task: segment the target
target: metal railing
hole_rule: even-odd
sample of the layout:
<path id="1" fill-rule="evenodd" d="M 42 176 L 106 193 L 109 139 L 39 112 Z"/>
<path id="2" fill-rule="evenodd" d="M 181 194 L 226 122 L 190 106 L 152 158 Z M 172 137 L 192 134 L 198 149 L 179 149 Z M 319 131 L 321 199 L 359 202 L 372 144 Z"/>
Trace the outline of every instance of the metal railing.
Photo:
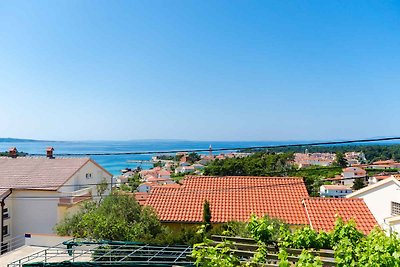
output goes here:
<path id="1" fill-rule="evenodd" d="M 11 239 L 5 240 L 4 240 L 2 245 L 1 246 L 1 255 L 3 255 L 6 253 L 14 250 L 25 245 L 25 236 L 23 235 L 18 235 Z"/>
<path id="2" fill-rule="evenodd" d="M 89 262 L 103 264 L 113 264 L 119 262 L 127 263 L 156 264 L 163 264 L 193 266 L 190 256 L 193 248 L 186 246 L 156 246 L 131 242 L 100 242 L 80 241 L 74 241 L 70 242 L 68 241 L 58 245 L 30 255 L 8 264 L 8 267 L 22 267 L 26 264 L 33 263 L 52 263 L 68 261 L 69 262 Z"/>

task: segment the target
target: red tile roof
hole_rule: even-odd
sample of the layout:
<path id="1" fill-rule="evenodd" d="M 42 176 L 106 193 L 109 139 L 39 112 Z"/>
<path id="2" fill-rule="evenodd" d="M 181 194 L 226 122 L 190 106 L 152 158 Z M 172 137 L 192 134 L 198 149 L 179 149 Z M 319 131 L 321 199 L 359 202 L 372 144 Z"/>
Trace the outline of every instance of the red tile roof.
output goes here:
<path id="1" fill-rule="evenodd" d="M 91 160 L 88 158 L 54 158 L 50 159 L 45 157 L 20 157 L 14 158 L 4 157 L 0 157 L 0 188 L 16 188 L 47 190 L 56 190 L 61 186 L 79 170 L 83 166 Z"/>
<path id="2" fill-rule="evenodd" d="M 305 198 L 303 202 L 309 222 L 309 223 L 313 229 L 318 230 L 330 231 L 334 228 L 334 224 L 338 215 L 345 221 L 347 221 L 352 218 L 354 219 L 357 225 L 357 229 L 367 234 L 378 224 L 374 217 L 365 203 L 363 199 L 357 198 Z"/>
<path id="3" fill-rule="evenodd" d="M 270 217 L 279 218 L 290 224 L 308 224 L 304 209 L 301 203 L 302 199 L 308 197 L 308 194 L 302 178 L 276 177 L 242 177 L 238 176 L 228 177 L 188 176 L 183 181 L 183 185 L 179 188 L 175 188 L 157 187 L 153 188 L 147 200 L 146 205 L 152 206 L 156 211 L 161 221 L 178 222 L 201 222 L 203 213 L 203 203 L 207 199 L 210 203 L 212 218 L 212 222 L 226 222 L 234 220 L 243 221 L 247 221 L 253 213 L 259 216 L 269 215 Z"/>
<path id="4" fill-rule="evenodd" d="M 139 204 L 140 205 L 144 205 L 149 195 L 147 192 L 136 192 L 135 195 L 135 197 L 137 201 Z"/>

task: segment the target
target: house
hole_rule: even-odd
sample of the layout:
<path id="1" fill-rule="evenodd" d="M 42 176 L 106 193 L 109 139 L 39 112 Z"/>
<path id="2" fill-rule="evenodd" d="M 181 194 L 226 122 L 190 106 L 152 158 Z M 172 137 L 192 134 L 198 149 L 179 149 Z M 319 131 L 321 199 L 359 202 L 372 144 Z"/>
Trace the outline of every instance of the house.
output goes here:
<path id="1" fill-rule="evenodd" d="M 195 170 L 202 170 L 206 167 L 204 165 L 200 164 L 196 163 L 198 164 L 194 164 L 191 166 L 193 166 Z"/>
<path id="2" fill-rule="evenodd" d="M 389 178 L 385 179 L 354 192 L 345 197 L 352 198 L 359 198 L 363 199 L 381 227 L 389 232 L 394 231 L 400 233 L 400 181 L 394 177 Z"/>
<path id="3" fill-rule="evenodd" d="M 358 165 L 366 161 L 365 154 L 362 152 L 346 152 L 345 154 L 345 158 L 347 162 L 350 166 Z"/>
<path id="4" fill-rule="evenodd" d="M 343 180 L 341 182 L 342 184 L 347 186 L 351 186 L 354 184 L 354 180 L 358 178 L 361 178 L 367 182 L 367 172 L 363 169 L 359 167 L 347 167 L 342 170 L 342 176 Z"/>
<path id="5" fill-rule="evenodd" d="M 149 193 L 153 187 L 157 186 L 161 186 L 173 184 L 177 184 L 174 181 L 168 178 L 159 178 L 151 177 L 146 180 L 146 182 L 141 183 L 136 189 L 138 192 Z"/>
<path id="6" fill-rule="evenodd" d="M 0 200 L 3 210 L 1 218 L 2 229 L 1 240 L 3 244 L 3 248 L 7 248 L 8 243 L 11 239 L 29 232 L 34 233 L 51 234 L 55 225 L 63 219 L 67 213 L 76 211 L 80 202 L 85 200 L 92 199 L 98 196 L 96 185 L 103 182 L 111 183 L 112 175 L 93 160 L 89 158 L 60 158 L 54 157 L 52 153 L 46 157 L 18 157 L 10 151 L 10 157 L 0 157 Z"/>
<path id="7" fill-rule="evenodd" d="M 162 169 L 158 171 L 157 174 L 157 178 L 171 179 L 169 178 L 171 178 L 170 173 L 171 175 L 170 171 L 164 170 Z"/>
<path id="8" fill-rule="evenodd" d="M 182 224 L 194 224 L 201 223 L 203 219 L 203 205 L 205 200 L 209 200 L 212 217 L 212 223 L 222 223 L 235 220 L 238 221 L 248 221 L 251 215 L 254 214 L 261 216 L 267 215 L 274 218 L 278 218 L 293 226 L 297 226 L 307 224 L 307 220 L 301 200 L 309 196 L 302 178 L 282 177 L 255 177 L 227 176 L 223 177 L 203 176 L 187 176 L 183 181 L 181 186 L 177 188 L 159 187 L 154 187 L 151 191 L 146 202 L 146 205 L 153 207 L 156 211 L 161 221 L 165 224 L 177 227 Z"/>
<path id="9" fill-rule="evenodd" d="M 342 218 L 346 222 L 351 219 L 355 220 L 357 229 L 367 235 L 378 223 L 369 209 L 364 200 L 355 198 L 306 198 L 302 201 L 307 216 L 308 224 L 315 230 L 331 231 L 334 227 L 335 222 L 338 216 Z"/>
<path id="10" fill-rule="evenodd" d="M 368 165 L 368 168 L 377 169 L 395 169 L 400 168 L 400 163 L 393 160 L 382 160 L 380 161 L 376 161 L 374 162 L 370 165 Z"/>
<path id="11" fill-rule="evenodd" d="M 192 166 L 180 166 L 182 167 L 177 167 L 175 170 L 175 174 L 184 173 L 190 173 L 195 171 L 195 168 Z"/>
<path id="12" fill-rule="evenodd" d="M 149 193 L 153 186 L 159 185 L 157 183 L 153 182 L 145 182 L 143 183 L 142 183 L 138 186 L 136 190 L 138 191 L 136 192 L 143 193 Z"/>
<path id="13" fill-rule="evenodd" d="M 321 186 L 320 187 L 320 196 L 323 197 L 342 198 L 346 196 L 347 194 L 352 193 L 352 189 L 350 187 L 342 185 L 323 185 Z"/>
<path id="14" fill-rule="evenodd" d="M 314 165 L 321 166 L 330 166 L 333 162 L 335 158 L 335 154 L 331 153 L 295 153 L 294 156 L 295 156 L 294 163 L 301 168 Z"/>
<path id="15" fill-rule="evenodd" d="M 394 176 L 390 174 L 380 173 L 382 174 L 378 174 L 371 177 L 369 177 L 368 183 L 371 185 L 383 180 L 386 179 L 393 177 L 394 177 Z"/>

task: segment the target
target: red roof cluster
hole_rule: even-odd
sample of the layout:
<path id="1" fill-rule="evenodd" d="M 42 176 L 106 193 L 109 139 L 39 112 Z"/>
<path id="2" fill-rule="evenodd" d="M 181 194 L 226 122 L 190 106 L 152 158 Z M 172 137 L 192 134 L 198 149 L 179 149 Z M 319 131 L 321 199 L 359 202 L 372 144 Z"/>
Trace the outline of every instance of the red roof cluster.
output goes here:
<path id="1" fill-rule="evenodd" d="M 333 229 L 336 218 L 340 216 L 345 222 L 353 218 L 357 225 L 357 229 L 361 231 L 365 234 L 367 234 L 378 224 L 374 217 L 365 203 L 363 199 L 359 198 L 305 198 L 303 202 L 309 223 L 313 229 L 320 230 L 329 231 Z"/>
<path id="2" fill-rule="evenodd" d="M 203 213 L 203 204 L 205 200 L 209 200 L 212 217 L 211 222 L 247 221 L 253 213 L 259 216 L 269 215 L 274 218 L 278 218 L 290 224 L 309 224 L 302 205 L 301 200 L 308 197 L 308 194 L 302 178 L 280 177 L 252 177 L 230 176 L 223 177 L 201 176 L 187 176 L 180 188 L 158 187 L 153 188 L 145 204 L 151 206 L 156 210 L 161 221 L 168 222 L 201 222 Z"/>

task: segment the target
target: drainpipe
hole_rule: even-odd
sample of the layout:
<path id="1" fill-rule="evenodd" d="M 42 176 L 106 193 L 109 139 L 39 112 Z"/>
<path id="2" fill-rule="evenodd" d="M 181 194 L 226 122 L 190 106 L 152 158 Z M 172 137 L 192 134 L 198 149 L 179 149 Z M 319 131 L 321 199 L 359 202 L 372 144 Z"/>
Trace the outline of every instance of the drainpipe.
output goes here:
<path id="1" fill-rule="evenodd" d="M 4 197 L 1 200 L 1 224 L 0 229 L 1 233 L 0 237 L 0 255 L 3 254 L 3 246 L 4 236 L 3 231 L 4 221 L 3 212 L 5 204 L 5 202 L 6 198 L 10 196 L 12 193 L 12 189 L 9 189 L 9 193 Z"/>

